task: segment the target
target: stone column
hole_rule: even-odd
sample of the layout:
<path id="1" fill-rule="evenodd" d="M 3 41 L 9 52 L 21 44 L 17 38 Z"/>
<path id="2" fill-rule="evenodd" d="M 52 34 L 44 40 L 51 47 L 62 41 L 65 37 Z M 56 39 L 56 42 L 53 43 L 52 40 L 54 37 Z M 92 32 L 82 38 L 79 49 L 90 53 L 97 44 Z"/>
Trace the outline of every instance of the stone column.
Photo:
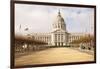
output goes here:
<path id="1" fill-rule="evenodd" d="M 60 46 L 62 46 L 62 42 L 60 42 Z"/>

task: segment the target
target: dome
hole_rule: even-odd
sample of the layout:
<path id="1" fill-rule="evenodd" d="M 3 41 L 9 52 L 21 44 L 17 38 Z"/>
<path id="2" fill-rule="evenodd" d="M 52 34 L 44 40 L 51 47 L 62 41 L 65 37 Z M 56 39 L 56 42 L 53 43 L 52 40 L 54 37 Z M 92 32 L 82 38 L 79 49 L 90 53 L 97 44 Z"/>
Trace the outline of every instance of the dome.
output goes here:
<path id="1" fill-rule="evenodd" d="M 60 10 L 58 13 L 57 19 L 56 17 L 55 23 L 64 23 L 64 20 L 62 16 L 61 15 Z"/>
<path id="2" fill-rule="evenodd" d="M 66 27 L 65 22 L 62 16 L 61 17 L 60 9 L 58 13 L 58 14 L 54 23 L 53 24 L 53 29 L 61 29 L 66 30 Z"/>
<path id="3" fill-rule="evenodd" d="M 61 23 L 65 21 L 64 20 L 61 16 L 58 15 L 56 21 L 57 22 L 61 21 Z"/>

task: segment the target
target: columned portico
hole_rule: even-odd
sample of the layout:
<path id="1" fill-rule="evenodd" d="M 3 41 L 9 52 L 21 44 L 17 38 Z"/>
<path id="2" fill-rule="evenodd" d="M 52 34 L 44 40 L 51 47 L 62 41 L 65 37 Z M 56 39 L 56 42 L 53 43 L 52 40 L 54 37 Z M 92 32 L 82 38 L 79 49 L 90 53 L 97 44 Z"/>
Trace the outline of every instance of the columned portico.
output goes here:
<path id="1" fill-rule="evenodd" d="M 51 32 L 51 36 L 52 40 L 51 38 L 51 44 L 54 46 L 65 46 L 67 43 L 67 36 L 66 38 L 67 34 L 66 29 L 66 25 L 64 20 L 62 16 L 61 15 L 60 11 L 59 10 L 58 15 L 55 22 L 53 24 L 53 31 Z"/>
<path id="2" fill-rule="evenodd" d="M 64 46 L 64 43 L 62 42 L 55 42 L 55 46 Z"/>

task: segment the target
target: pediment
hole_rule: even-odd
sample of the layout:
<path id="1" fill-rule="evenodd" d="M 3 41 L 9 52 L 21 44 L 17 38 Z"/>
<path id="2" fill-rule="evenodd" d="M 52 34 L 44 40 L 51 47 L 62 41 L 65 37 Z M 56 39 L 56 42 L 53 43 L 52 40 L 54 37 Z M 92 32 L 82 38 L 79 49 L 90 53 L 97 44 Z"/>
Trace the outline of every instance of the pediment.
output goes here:
<path id="1" fill-rule="evenodd" d="M 57 29 L 52 32 L 67 32 L 61 29 Z"/>

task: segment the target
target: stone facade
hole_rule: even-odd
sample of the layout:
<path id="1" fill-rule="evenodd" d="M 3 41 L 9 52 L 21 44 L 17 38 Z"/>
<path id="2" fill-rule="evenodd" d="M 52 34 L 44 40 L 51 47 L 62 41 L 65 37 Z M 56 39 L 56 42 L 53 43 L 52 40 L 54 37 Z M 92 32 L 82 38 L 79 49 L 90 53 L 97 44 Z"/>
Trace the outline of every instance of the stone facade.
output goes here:
<path id="1" fill-rule="evenodd" d="M 46 42 L 48 45 L 53 46 L 65 46 L 69 45 L 72 41 L 77 40 L 78 40 L 82 37 L 86 36 L 89 34 L 77 33 L 70 33 L 66 30 L 67 28 L 66 29 L 66 24 L 63 17 L 61 15 L 60 11 L 59 11 L 57 16 L 56 19 L 52 25 L 53 29 L 52 32 L 46 33 L 32 33 L 31 36 L 34 36 L 34 39 L 37 40 L 44 42 Z"/>

